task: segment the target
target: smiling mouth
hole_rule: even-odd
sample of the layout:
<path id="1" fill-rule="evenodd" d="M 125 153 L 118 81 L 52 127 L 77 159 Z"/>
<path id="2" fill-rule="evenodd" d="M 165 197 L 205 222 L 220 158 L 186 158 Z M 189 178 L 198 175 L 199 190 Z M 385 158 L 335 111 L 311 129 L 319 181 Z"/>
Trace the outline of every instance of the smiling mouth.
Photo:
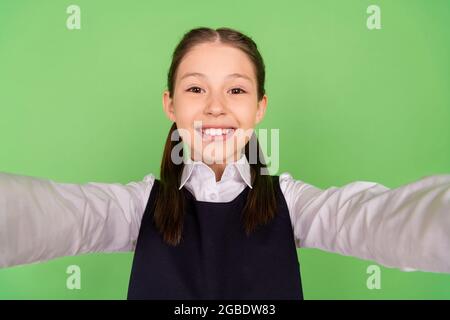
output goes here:
<path id="1" fill-rule="evenodd" d="M 236 128 L 232 127 L 226 127 L 222 128 L 196 128 L 195 131 L 199 134 L 201 135 L 202 139 L 206 141 L 217 140 L 225 140 L 233 136 L 234 132 L 235 132 Z"/>

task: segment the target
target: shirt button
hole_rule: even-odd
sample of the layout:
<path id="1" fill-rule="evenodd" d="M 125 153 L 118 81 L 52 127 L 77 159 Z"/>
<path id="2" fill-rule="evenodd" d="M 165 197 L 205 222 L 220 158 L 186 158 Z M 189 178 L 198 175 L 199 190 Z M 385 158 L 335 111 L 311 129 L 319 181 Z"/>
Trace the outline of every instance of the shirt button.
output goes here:
<path id="1" fill-rule="evenodd" d="M 215 200 L 216 198 L 216 194 L 210 194 L 210 198 L 211 200 Z"/>

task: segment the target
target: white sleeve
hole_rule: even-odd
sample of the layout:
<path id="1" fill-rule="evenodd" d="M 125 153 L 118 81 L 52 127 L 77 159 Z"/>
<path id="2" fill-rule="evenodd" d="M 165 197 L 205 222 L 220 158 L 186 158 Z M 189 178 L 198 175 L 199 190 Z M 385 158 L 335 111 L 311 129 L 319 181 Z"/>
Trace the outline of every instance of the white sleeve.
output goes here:
<path id="1" fill-rule="evenodd" d="M 91 182 L 84 184 L 59 183 L 54 181 L 35 177 L 0 172 L 0 267 L 6 267 L 49 260 L 56 257 L 77 255 L 82 253 L 99 252 L 132 251 L 138 236 L 141 220 L 155 177 L 151 174 L 145 176 L 143 180 L 138 182 L 131 182 L 125 185 L 117 183 L 99 183 Z"/>
<path id="2" fill-rule="evenodd" d="M 425 177 L 394 189 L 390 189 L 376 182 L 358 181 L 347 184 L 339 188 L 334 186 L 323 190 L 299 180 L 294 180 L 289 173 L 283 173 L 280 177 L 280 185 L 288 206 L 297 247 L 318 248 L 327 251 L 374 261 L 384 266 L 397 268 L 407 271 L 418 270 L 434 272 L 450 273 L 450 175 L 444 174 Z"/>

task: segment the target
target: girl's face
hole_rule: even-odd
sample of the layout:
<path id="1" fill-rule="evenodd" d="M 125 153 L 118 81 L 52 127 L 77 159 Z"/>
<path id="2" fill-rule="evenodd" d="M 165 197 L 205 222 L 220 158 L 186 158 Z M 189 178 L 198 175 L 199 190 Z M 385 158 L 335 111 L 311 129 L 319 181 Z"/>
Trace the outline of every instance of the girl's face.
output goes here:
<path id="1" fill-rule="evenodd" d="M 261 121 L 265 113 L 267 102 L 267 95 L 258 102 L 257 95 L 257 84 L 255 70 L 253 64 L 244 52 L 236 48 L 218 43 L 203 43 L 192 48 L 183 58 L 178 67 L 174 81 L 174 91 L 171 99 L 167 90 L 163 92 L 163 102 L 164 110 L 169 119 L 175 122 L 184 143 L 188 146 L 191 153 L 191 159 L 203 161 L 209 164 L 216 163 L 224 163 L 237 160 L 250 137 L 256 124 Z"/>

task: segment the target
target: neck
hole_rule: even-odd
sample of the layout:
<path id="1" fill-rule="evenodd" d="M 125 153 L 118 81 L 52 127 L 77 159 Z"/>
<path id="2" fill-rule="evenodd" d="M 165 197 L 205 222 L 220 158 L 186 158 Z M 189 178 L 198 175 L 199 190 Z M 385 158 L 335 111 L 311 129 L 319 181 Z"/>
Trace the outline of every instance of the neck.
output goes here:
<path id="1" fill-rule="evenodd" d="M 214 163 L 210 165 L 207 165 L 213 170 L 215 174 L 216 182 L 220 181 L 226 166 L 226 164 L 218 164 Z"/>

